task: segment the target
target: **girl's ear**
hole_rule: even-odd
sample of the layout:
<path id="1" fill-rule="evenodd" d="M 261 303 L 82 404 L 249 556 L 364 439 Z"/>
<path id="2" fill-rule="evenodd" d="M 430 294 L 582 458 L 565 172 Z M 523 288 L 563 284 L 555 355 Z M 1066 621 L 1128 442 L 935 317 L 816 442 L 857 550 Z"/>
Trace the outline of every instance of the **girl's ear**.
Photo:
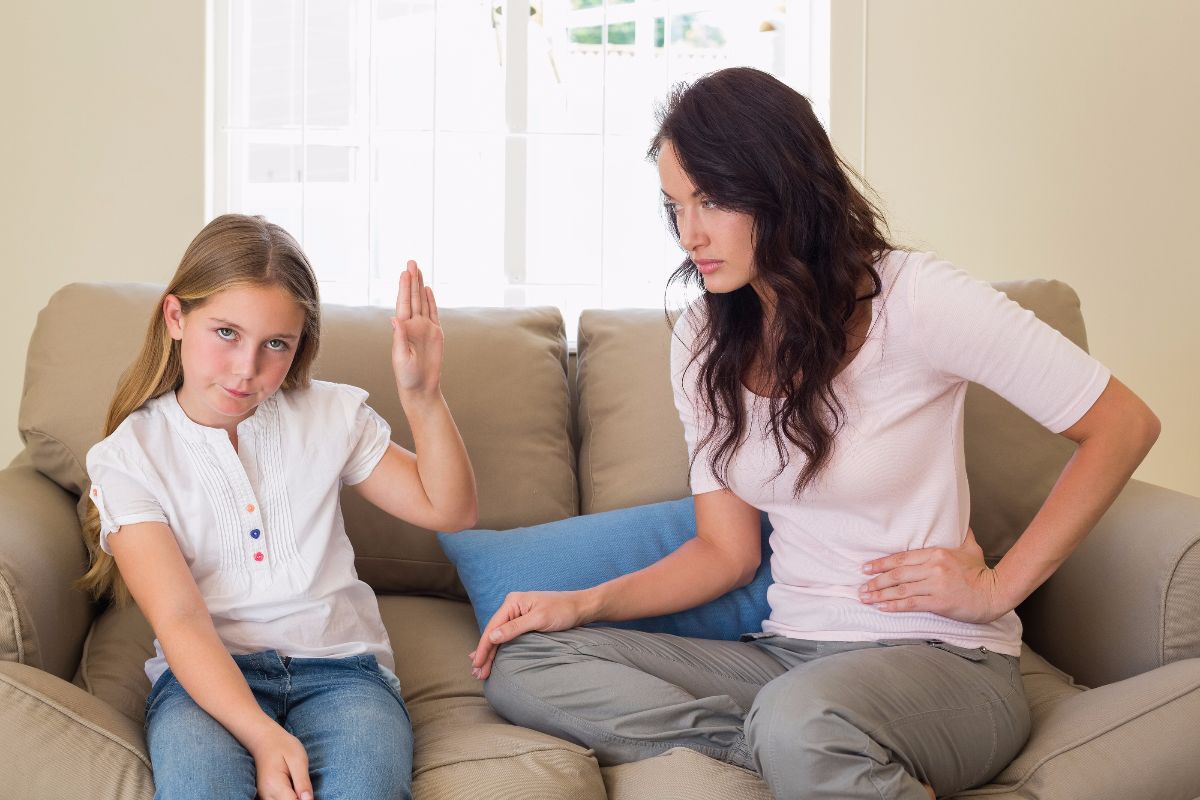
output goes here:
<path id="1" fill-rule="evenodd" d="M 179 299 L 174 294 L 167 294 L 163 302 L 162 310 L 167 330 L 172 339 L 181 340 L 183 336 L 184 317 Z"/>

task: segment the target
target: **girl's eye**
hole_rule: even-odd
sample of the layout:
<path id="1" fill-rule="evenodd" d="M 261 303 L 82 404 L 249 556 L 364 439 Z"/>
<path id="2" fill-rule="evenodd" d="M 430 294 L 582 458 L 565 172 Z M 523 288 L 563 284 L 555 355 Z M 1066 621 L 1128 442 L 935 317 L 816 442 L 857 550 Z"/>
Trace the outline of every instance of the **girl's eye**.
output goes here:
<path id="1" fill-rule="evenodd" d="M 236 337 L 236 332 L 230 328 L 224 327 L 216 329 L 218 337 L 226 341 L 233 341 Z"/>
<path id="2" fill-rule="evenodd" d="M 288 344 L 284 340 L 278 339 L 273 339 L 266 343 L 267 348 L 276 351 L 286 351 L 288 348 Z"/>

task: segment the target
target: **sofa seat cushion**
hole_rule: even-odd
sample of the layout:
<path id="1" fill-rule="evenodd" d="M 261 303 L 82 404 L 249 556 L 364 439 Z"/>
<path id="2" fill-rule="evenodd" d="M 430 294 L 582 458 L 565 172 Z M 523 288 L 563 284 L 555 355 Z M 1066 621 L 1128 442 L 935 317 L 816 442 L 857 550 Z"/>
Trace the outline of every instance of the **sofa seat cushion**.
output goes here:
<path id="1" fill-rule="evenodd" d="M 588 749 L 536 731 L 510 725 L 493 712 L 483 695 L 482 684 L 471 676 L 468 655 L 479 639 L 471 608 L 466 602 L 431 597 L 388 595 L 379 596 L 380 611 L 394 649 L 402 690 L 414 727 L 414 793 L 418 799 L 498 796 L 582 800 L 605 798 L 604 785 L 597 764 Z M 149 686 L 142 664 L 152 653 L 153 632 L 135 605 L 121 609 L 111 608 L 94 621 L 75 682 L 126 718 L 140 734 Z"/>

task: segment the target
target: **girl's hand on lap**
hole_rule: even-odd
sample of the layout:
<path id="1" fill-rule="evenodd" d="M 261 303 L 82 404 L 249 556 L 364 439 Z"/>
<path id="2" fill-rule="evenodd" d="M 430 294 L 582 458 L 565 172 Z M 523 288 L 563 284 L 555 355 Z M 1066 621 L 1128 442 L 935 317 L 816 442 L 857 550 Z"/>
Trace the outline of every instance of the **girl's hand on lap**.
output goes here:
<path id="1" fill-rule="evenodd" d="M 439 392 L 443 350 L 443 334 L 432 289 L 424 285 L 422 274 L 415 261 L 410 260 L 400 278 L 393 322 L 392 362 L 398 390 L 401 395 L 431 396 Z"/>
<path id="2" fill-rule="evenodd" d="M 963 622 L 984 623 L 994 620 L 1011 610 L 1014 606 L 1004 601 L 997 573 L 986 566 L 982 549 L 969 528 L 964 543 L 956 548 L 926 548 L 902 552 L 869 562 L 862 568 L 866 574 L 875 576 L 860 587 L 859 596 L 861 601 L 885 612 L 930 612 Z"/>
<path id="3" fill-rule="evenodd" d="M 270 731 L 252 747 L 248 747 L 254 759 L 257 776 L 256 780 L 259 797 L 263 800 L 313 800 L 313 789 L 308 770 L 308 758 L 302 742 L 275 723 L 274 730 Z"/>
<path id="4" fill-rule="evenodd" d="M 509 593 L 502 604 L 485 627 L 477 647 L 469 656 L 472 663 L 472 674 L 482 681 L 489 676 L 498 646 L 530 631 L 558 631 L 577 627 L 591 621 L 587 614 L 584 592 L 573 591 L 568 592 L 519 592 Z"/>

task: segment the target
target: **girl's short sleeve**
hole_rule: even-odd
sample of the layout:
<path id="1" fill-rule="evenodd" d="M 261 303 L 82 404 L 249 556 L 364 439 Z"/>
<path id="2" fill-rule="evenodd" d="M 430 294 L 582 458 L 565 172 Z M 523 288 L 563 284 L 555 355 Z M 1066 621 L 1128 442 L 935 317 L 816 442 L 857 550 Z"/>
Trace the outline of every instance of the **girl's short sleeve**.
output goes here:
<path id="1" fill-rule="evenodd" d="M 341 474 L 342 481 L 349 485 L 357 484 L 369 477 L 386 452 L 391 441 L 391 426 L 373 409 L 366 402 L 368 395 L 365 391 L 352 387 L 344 387 L 349 390 L 345 399 L 353 405 L 350 411 L 350 438 L 348 456 Z"/>
<path id="2" fill-rule="evenodd" d="M 159 522 L 169 524 L 160 502 L 152 490 L 149 481 L 133 456 L 123 452 L 106 439 L 90 449 L 86 460 L 88 473 L 91 484 L 88 490 L 89 499 L 98 509 L 101 527 L 99 544 L 103 551 L 111 555 L 107 537 L 125 525 L 146 522 Z"/>
<path id="3" fill-rule="evenodd" d="M 692 494 L 700 494 L 724 488 L 721 482 L 713 473 L 709 462 L 710 446 L 697 449 L 698 442 L 702 440 L 711 417 L 701 402 L 697 384 L 697 376 L 700 363 L 699 359 L 693 359 L 693 349 L 696 336 L 698 307 L 694 305 L 676 321 L 672 336 L 670 356 L 670 374 L 675 406 L 682 422 L 689 456 L 691 460 L 690 483 Z"/>

